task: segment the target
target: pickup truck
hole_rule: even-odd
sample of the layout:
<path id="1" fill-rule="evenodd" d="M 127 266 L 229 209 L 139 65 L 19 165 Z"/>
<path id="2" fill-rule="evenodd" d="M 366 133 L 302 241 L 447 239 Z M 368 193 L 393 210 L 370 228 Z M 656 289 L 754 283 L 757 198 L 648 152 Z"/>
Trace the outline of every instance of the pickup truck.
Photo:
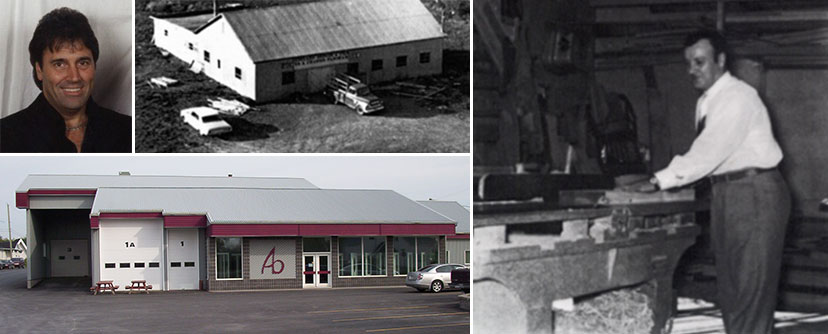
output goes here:
<path id="1" fill-rule="evenodd" d="M 333 98 L 334 104 L 342 103 L 351 108 L 357 111 L 358 114 L 362 115 L 378 111 L 384 109 L 382 100 L 372 93 L 369 88 L 358 79 L 354 77 L 344 74 L 340 74 L 333 77 L 327 87 L 325 93 Z"/>
<path id="2" fill-rule="evenodd" d="M 459 268 L 451 271 L 451 282 L 449 287 L 453 289 L 461 289 L 464 293 L 469 293 L 471 285 L 470 282 L 470 268 Z"/>

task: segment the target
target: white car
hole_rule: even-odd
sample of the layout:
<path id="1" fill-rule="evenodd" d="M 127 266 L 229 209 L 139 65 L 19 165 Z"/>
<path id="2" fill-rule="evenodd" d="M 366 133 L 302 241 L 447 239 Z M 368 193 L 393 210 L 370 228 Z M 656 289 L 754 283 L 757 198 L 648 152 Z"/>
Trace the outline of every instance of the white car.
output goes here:
<path id="1" fill-rule="evenodd" d="M 219 111 L 209 107 L 194 107 L 181 110 L 180 114 L 184 122 L 196 129 L 201 136 L 212 135 L 216 135 L 231 132 L 232 128 L 230 125 L 219 117 Z"/>

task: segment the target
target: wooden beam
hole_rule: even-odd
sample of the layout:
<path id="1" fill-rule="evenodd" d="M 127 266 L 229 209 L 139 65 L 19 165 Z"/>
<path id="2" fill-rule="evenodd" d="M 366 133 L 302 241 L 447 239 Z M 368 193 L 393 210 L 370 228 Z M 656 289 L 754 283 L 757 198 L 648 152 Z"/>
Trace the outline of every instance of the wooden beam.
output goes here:
<path id="1" fill-rule="evenodd" d="M 683 22 L 692 23 L 698 22 L 715 24 L 717 17 L 717 11 L 702 11 L 666 13 L 662 14 L 653 13 L 646 7 L 623 8 L 596 8 L 595 23 L 600 24 L 643 24 L 666 23 L 679 23 Z M 724 24 L 769 23 L 804 22 L 823 22 L 828 21 L 828 10 L 820 9 L 812 10 L 768 11 L 745 13 L 733 12 L 724 17 Z"/>
<path id="2" fill-rule="evenodd" d="M 674 4 L 685 4 L 709 2 L 716 2 L 720 0 L 590 0 L 590 5 L 593 7 L 614 7 L 637 6 L 665 5 Z M 765 1 L 767 0 L 721 0 L 725 2 L 752 2 Z"/>
<path id="3" fill-rule="evenodd" d="M 474 30 L 481 35 L 480 38 L 484 47 L 489 54 L 498 74 L 502 76 L 504 72 L 504 65 L 502 41 L 506 35 L 504 32 L 498 16 L 494 13 L 489 1 L 478 1 L 473 5 L 474 19 Z"/>

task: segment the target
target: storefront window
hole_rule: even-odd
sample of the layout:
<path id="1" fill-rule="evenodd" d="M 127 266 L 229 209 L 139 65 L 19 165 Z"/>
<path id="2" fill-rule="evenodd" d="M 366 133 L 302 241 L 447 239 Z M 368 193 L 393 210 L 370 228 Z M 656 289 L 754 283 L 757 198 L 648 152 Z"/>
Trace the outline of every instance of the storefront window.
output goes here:
<path id="1" fill-rule="evenodd" d="M 418 268 L 424 267 L 430 264 L 434 264 L 439 263 L 438 250 L 437 239 L 433 237 L 417 237 Z"/>
<path id="2" fill-rule="evenodd" d="M 464 253 L 464 264 L 470 264 L 470 251 L 468 250 L 467 249 Z"/>
<path id="3" fill-rule="evenodd" d="M 417 270 L 416 261 L 416 241 L 415 237 L 394 237 L 393 240 L 394 251 L 393 260 L 393 265 L 394 275 L 405 275 L 409 272 Z"/>
<path id="4" fill-rule="evenodd" d="M 242 238 L 216 238 L 216 257 L 217 279 L 242 279 Z"/>
<path id="5" fill-rule="evenodd" d="M 330 252 L 330 237 L 326 237 L 322 238 L 303 238 L 303 252 Z"/>
<path id="6" fill-rule="evenodd" d="M 339 238 L 338 248 L 339 252 L 339 276 L 362 276 L 362 251 L 361 238 L 343 238 Z"/>
<path id="7" fill-rule="evenodd" d="M 381 237 L 366 237 L 362 238 L 365 257 L 366 267 L 365 275 L 385 275 L 386 271 L 386 247 L 385 236 Z"/>

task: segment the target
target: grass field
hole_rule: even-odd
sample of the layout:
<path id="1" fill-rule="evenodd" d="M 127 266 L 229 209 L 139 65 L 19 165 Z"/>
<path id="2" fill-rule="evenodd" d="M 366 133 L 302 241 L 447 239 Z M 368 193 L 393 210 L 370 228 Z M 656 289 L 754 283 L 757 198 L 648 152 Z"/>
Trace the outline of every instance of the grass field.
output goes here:
<path id="1" fill-rule="evenodd" d="M 148 15 L 160 13 L 147 11 L 149 1 L 137 0 L 136 8 L 136 152 L 470 152 L 468 6 L 464 15 L 455 11 L 448 15 L 444 25 L 447 35 L 443 74 L 437 77 L 413 79 L 408 81 L 424 84 L 439 84 L 449 87 L 439 95 L 441 101 L 419 100 L 393 95 L 387 91 L 375 91 L 384 101 L 387 110 L 365 116 L 359 116 L 352 110 L 341 105 L 334 105 L 319 93 L 306 96 L 300 102 L 289 100 L 255 106 L 260 110 L 249 112 L 240 117 L 224 116 L 234 129 L 232 133 L 215 137 L 202 137 L 179 120 L 178 111 L 184 108 L 205 105 L 208 97 L 221 97 L 243 100 L 239 95 L 202 74 L 195 74 L 187 70 L 186 64 L 172 56 L 164 58 L 151 43 L 152 25 Z M 154 2 L 153 9 L 158 10 L 158 4 L 168 4 L 166 11 L 203 9 L 204 2 Z M 164 75 L 181 81 L 180 85 L 162 89 L 154 89 L 144 83 L 151 78 Z M 256 6 L 274 2 L 255 1 Z"/>

